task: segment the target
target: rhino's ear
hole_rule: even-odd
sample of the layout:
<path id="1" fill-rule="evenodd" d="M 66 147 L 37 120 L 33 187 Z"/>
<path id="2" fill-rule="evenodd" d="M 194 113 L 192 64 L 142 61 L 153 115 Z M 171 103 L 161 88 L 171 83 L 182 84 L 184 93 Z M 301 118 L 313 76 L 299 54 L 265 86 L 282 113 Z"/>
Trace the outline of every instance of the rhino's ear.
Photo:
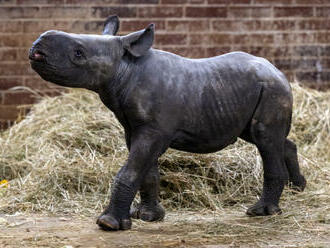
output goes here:
<path id="1" fill-rule="evenodd" d="M 153 43 L 154 37 L 154 24 L 149 24 L 149 25 L 146 29 L 129 34 L 125 36 L 122 36 L 121 39 L 122 40 L 124 49 L 128 51 L 131 54 L 136 57 L 140 57 L 146 53 L 148 49 L 150 49 Z"/>
<path id="2" fill-rule="evenodd" d="M 118 16 L 114 15 L 110 16 L 109 16 L 104 23 L 104 28 L 102 34 L 105 35 L 116 35 L 117 32 L 119 28 L 119 20 Z"/>

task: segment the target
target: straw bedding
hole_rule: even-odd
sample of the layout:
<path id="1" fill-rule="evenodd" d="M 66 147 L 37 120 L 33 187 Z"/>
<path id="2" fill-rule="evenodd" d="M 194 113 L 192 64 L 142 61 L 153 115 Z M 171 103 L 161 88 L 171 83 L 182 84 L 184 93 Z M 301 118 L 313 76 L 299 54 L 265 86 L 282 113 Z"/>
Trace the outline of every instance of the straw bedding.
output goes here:
<path id="1" fill-rule="evenodd" d="M 101 211 L 108 200 L 111 189 L 111 183 L 116 173 L 127 157 L 123 130 L 111 112 L 103 106 L 96 94 L 82 90 L 74 90 L 63 95 L 52 98 L 46 98 L 34 106 L 27 117 L 0 135 L 0 180 L 5 179 L 9 181 L 9 187 L 0 186 L 0 213 L 13 213 L 17 211 L 63 213 L 91 215 Z M 218 153 L 199 155 L 169 150 L 159 160 L 161 171 L 161 196 L 163 205 L 168 209 L 202 209 L 221 210 L 227 207 L 243 209 L 254 202 L 262 187 L 262 161 L 255 146 L 240 140 Z M 330 92 L 320 92 L 303 88 L 297 84 L 292 84 L 294 96 L 294 112 L 290 138 L 297 143 L 301 168 L 308 181 L 306 192 L 295 195 L 287 188 L 282 197 L 281 205 L 284 210 L 293 211 L 291 206 L 296 206 L 295 211 L 307 211 L 312 208 L 317 220 L 329 221 L 330 199 Z"/>

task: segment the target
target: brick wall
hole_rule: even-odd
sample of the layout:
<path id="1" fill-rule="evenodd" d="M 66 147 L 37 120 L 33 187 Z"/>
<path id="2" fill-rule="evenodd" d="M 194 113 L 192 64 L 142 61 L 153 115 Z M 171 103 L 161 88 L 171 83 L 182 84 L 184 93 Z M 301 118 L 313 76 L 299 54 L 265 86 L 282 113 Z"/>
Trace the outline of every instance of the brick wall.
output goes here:
<path id="1" fill-rule="evenodd" d="M 78 0 L 0 0 L 0 123 L 4 126 L 15 120 L 20 111 L 16 106 L 23 104 L 30 104 L 37 100 L 39 95 L 55 95 L 58 91 L 58 87 L 43 81 L 31 70 L 27 58 L 28 49 L 39 34 L 49 29 L 56 29 L 79 33 L 100 33 L 103 25 L 103 21 L 108 15 L 115 14 L 119 15 L 121 19 L 121 34 L 141 29 L 151 22 L 156 23 L 156 40 L 155 47 L 190 57 L 208 57 L 235 50 L 242 50 L 256 55 L 265 57 L 278 66 L 287 76 L 291 80 L 297 80 L 306 85 L 321 89 L 330 88 L 330 0 L 98 0 L 92 1 Z M 34 91 L 28 91 L 26 87 L 30 88 Z"/>

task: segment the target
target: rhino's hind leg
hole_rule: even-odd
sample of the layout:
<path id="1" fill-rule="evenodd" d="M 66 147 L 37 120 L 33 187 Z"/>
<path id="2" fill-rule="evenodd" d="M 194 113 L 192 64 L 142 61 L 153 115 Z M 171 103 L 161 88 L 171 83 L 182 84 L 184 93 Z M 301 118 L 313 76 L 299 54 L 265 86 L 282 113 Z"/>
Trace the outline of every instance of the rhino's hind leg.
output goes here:
<path id="1" fill-rule="evenodd" d="M 154 166 L 148 173 L 145 178 L 140 188 L 140 196 L 141 200 L 139 204 L 135 207 L 132 206 L 131 209 L 130 214 L 132 218 L 140 219 L 146 221 L 158 221 L 163 220 L 165 214 L 165 210 L 159 202 L 159 182 L 160 180 L 159 175 L 159 171 L 158 166 Z"/>
<path id="2" fill-rule="evenodd" d="M 304 177 L 300 172 L 298 160 L 297 155 L 297 150 L 296 146 L 293 142 L 288 139 L 286 139 L 285 144 L 285 161 L 289 174 L 289 181 L 290 185 L 294 190 L 302 192 L 304 189 L 306 185 L 306 181 Z"/>
<path id="3" fill-rule="evenodd" d="M 265 125 L 261 123 L 259 123 L 257 128 L 259 131 L 261 141 L 256 143 L 263 161 L 264 174 L 264 178 L 263 191 L 261 196 L 258 202 L 252 206 L 247 210 L 247 214 L 251 216 L 266 215 L 270 215 L 274 214 L 281 213 L 281 209 L 279 207 L 279 200 L 283 190 L 285 183 L 288 179 L 288 173 L 285 165 L 284 158 L 284 140 L 272 135 L 272 139 L 266 134 Z"/>
<path id="4" fill-rule="evenodd" d="M 247 210 L 247 214 L 251 216 L 266 215 L 281 213 L 281 209 L 279 207 L 279 202 L 284 186 L 288 181 L 289 175 L 285 160 L 285 146 L 287 133 L 290 127 L 292 99 L 290 93 L 281 89 L 280 84 L 269 85 L 265 87 L 252 119 L 244 135 L 248 136 L 248 140 L 256 145 L 262 158 L 263 163 L 264 175 L 263 191 L 259 201 Z M 292 160 L 292 156 L 290 156 L 290 160 Z"/>

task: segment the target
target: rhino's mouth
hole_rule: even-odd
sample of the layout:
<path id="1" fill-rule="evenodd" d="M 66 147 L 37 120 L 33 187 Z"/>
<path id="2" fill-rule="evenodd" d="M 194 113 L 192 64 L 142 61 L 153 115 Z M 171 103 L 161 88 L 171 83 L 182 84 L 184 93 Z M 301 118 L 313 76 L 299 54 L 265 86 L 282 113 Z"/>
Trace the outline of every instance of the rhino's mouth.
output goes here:
<path id="1" fill-rule="evenodd" d="M 29 52 L 29 58 L 31 66 L 44 80 L 53 82 L 58 76 L 57 73 L 57 67 L 47 62 L 47 54 L 42 50 L 38 48 L 32 47 Z"/>
<path id="2" fill-rule="evenodd" d="M 45 52 L 41 51 L 40 49 L 36 49 L 32 48 L 29 53 L 29 58 L 32 63 L 32 61 L 39 62 L 44 62 L 46 61 L 46 57 L 47 57 Z"/>

